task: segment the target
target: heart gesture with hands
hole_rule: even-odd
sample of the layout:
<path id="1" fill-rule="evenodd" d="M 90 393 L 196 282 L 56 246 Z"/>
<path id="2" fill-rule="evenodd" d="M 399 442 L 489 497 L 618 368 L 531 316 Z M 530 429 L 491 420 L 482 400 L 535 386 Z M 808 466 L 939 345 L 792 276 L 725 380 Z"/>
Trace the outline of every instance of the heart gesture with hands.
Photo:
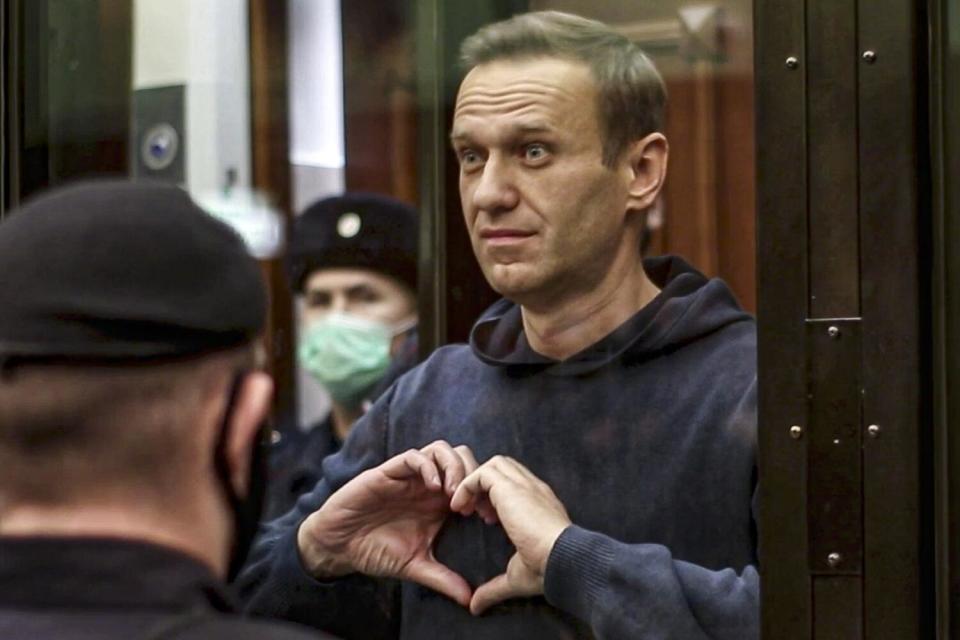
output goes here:
<path id="1" fill-rule="evenodd" d="M 464 578 L 435 559 L 433 553 L 433 541 L 450 512 L 449 500 L 463 479 L 479 467 L 472 453 L 467 446 L 452 447 L 444 441 L 437 441 L 419 450 L 410 450 L 360 474 L 333 494 L 320 509 L 305 519 L 298 532 L 298 546 L 301 558 L 308 571 L 317 579 L 329 579 L 355 572 L 376 576 L 411 580 L 438 591 L 464 606 L 470 603 L 472 590 Z M 488 522 L 496 520 L 492 510 L 487 503 L 478 509 Z"/>
<path id="2" fill-rule="evenodd" d="M 356 572 L 374 576 L 411 580 L 446 595 L 477 615 L 499 602 L 516 597 L 526 597 L 541 594 L 547 560 L 557 538 L 570 523 L 569 515 L 552 490 L 518 461 L 498 455 L 479 467 L 470 448 L 437 441 L 419 450 L 412 449 L 358 475 L 329 497 L 322 507 L 305 519 L 296 536 L 300 557 L 308 571 L 317 579 L 330 579 Z M 517 550 L 504 572 L 473 591 L 464 578 L 434 558 L 433 542 L 451 511 L 467 516 L 477 513 L 488 525 L 499 521 Z"/>
<path id="3" fill-rule="evenodd" d="M 460 483 L 451 500 L 450 509 L 466 516 L 478 511 L 487 521 L 486 515 L 492 507 L 516 551 L 509 561 L 505 573 L 498 575 L 476 589 L 469 603 L 470 612 L 477 616 L 497 603 L 516 597 L 530 597 L 544 593 L 544 576 L 548 559 L 558 537 L 572 523 L 563 505 L 550 487 L 519 462 L 506 456 L 496 456 L 471 473 Z"/>

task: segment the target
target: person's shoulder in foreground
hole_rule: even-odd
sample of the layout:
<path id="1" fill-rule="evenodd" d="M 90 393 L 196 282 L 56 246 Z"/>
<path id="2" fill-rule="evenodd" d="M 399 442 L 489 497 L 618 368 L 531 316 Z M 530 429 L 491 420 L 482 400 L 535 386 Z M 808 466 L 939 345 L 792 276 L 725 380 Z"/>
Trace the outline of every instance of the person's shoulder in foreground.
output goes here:
<path id="1" fill-rule="evenodd" d="M 165 638 L 262 638 L 298 640 L 318 637 L 298 626 L 245 619 L 237 615 L 233 598 L 210 570 L 199 561 L 169 547 L 120 538 L 40 536 L 20 537 L 0 536 L 0 637 L 10 640 L 105 638 L 142 638 L 146 640 Z"/>
<path id="2" fill-rule="evenodd" d="M 270 407 L 272 381 L 258 366 L 267 297 L 258 267 L 235 232 L 199 209 L 182 190 L 169 186 L 103 180 L 67 187 L 33 198 L 0 223 L 0 497 L 0 637 L 13 639 L 174 638 L 307 638 L 306 630 L 241 619 L 224 581 L 240 567 L 257 521 L 264 443 L 262 424 Z"/>

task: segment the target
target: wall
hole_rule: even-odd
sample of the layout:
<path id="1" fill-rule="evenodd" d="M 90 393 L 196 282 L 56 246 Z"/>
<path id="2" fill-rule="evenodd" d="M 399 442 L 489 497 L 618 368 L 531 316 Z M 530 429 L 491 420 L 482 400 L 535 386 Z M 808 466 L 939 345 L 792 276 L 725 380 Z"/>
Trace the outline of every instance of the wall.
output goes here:
<path id="1" fill-rule="evenodd" d="M 237 188 L 250 188 L 250 103 L 247 2 L 242 0 L 134 0 L 133 90 L 180 84 L 185 86 L 186 186 L 192 194 L 200 195 L 224 189 L 228 169 L 235 172 Z"/>

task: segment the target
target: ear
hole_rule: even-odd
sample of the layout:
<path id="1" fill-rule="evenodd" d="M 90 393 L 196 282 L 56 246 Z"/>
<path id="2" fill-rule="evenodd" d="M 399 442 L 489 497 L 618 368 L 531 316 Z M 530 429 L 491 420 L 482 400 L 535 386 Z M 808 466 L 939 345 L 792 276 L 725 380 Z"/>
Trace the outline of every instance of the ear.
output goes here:
<path id="1" fill-rule="evenodd" d="M 229 426 L 226 454 L 231 472 L 231 482 L 238 495 L 246 495 L 248 484 L 253 446 L 259 442 L 261 428 L 269 413 L 273 390 L 273 382 L 269 375 L 260 371 L 254 371 L 245 375 L 238 392 Z"/>
<path id="2" fill-rule="evenodd" d="M 627 210 L 643 211 L 653 205 L 664 184 L 667 168 L 669 148 L 667 140 L 663 134 L 654 132 L 630 145 L 625 154 L 626 169 L 629 173 L 628 196 Z"/>

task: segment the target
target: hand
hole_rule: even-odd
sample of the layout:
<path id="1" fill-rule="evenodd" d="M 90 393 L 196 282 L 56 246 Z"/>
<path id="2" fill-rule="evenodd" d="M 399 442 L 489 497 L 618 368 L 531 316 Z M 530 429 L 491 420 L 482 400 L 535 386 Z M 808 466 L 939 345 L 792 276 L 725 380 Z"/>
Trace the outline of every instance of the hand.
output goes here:
<path id="1" fill-rule="evenodd" d="M 305 566 L 317 578 L 331 578 L 354 572 L 412 580 L 446 595 L 464 606 L 470 603 L 471 589 L 463 577 L 435 560 L 432 549 L 435 536 L 450 513 L 449 501 L 462 479 L 479 467 L 470 449 L 465 446 L 452 447 L 444 441 L 437 441 L 419 450 L 412 449 L 360 474 L 333 494 L 320 509 L 309 516 L 298 530 L 298 547 Z M 484 510 L 490 518 L 493 509 L 487 505 Z"/>
<path id="2" fill-rule="evenodd" d="M 450 502 L 450 509 L 467 516 L 477 510 L 485 512 L 484 499 L 488 499 L 508 536 L 516 548 L 516 552 L 509 561 L 505 572 L 477 588 L 470 601 L 469 608 L 474 615 L 478 615 L 495 604 L 514 597 L 529 597 L 543 593 L 546 565 L 556 540 L 571 521 L 564 507 L 550 487 L 517 461 L 508 457 L 496 456 L 468 475 L 459 485 Z"/>

